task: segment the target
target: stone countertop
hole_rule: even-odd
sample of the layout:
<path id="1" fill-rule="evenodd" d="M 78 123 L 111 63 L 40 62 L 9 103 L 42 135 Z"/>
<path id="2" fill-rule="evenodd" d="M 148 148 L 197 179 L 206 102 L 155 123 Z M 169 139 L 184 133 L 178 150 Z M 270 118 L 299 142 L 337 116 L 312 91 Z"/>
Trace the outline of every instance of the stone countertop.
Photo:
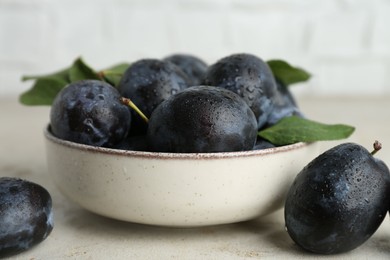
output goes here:
<path id="1" fill-rule="evenodd" d="M 266 258 L 285 259 L 317 258 L 348 259 L 390 259 L 390 220 L 388 215 L 374 235 L 362 246 L 350 252 L 333 256 L 318 256 L 300 250 L 289 237 L 284 227 L 283 209 L 263 218 L 235 224 L 186 229 L 149 226 L 113 220 L 90 213 L 66 199 L 54 185 L 47 170 L 43 134 L 43 129 L 48 122 L 49 114 L 49 107 L 26 107 L 19 104 L 16 99 L 1 99 L 0 104 L 0 176 L 19 177 L 38 183 L 45 187 L 52 194 L 55 219 L 55 226 L 51 234 L 45 241 L 31 249 L 14 257 L 14 259 L 177 259 L 262 259 Z M 357 131 L 347 140 L 359 143 L 370 150 L 374 140 L 378 139 L 383 144 L 383 148 L 376 156 L 390 165 L 390 97 L 372 98 L 323 98 L 302 98 L 298 101 L 302 110 L 309 118 L 326 123 L 343 123 L 355 126 Z M 340 142 L 323 142 L 321 146 L 322 151 Z"/>

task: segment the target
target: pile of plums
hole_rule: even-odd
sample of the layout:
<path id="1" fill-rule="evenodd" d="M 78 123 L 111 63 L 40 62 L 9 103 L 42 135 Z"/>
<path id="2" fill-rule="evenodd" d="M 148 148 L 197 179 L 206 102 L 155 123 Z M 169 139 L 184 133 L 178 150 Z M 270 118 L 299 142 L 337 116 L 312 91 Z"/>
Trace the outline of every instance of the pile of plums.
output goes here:
<path id="1" fill-rule="evenodd" d="M 276 79 L 267 64 L 260 58 L 250 54 L 234 54 L 223 58 L 209 66 L 198 58 L 191 55 L 177 54 L 161 59 L 142 59 L 133 63 L 125 72 L 116 88 L 103 81 L 89 80 L 78 81 L 67 86 L 58 94 L 52 105 L 50 119 L 51 130 L 54 135 L 62 139 L 89 145 L 134 150 L 189 153 L 194 152 L 223 152 L 259 149 L 273 147 L 271 143 L 256 137 L 259 130 L 274 124 L 284 117 L 294 115 L 302 116 L 290 91 Z M 121 97 L 129 98 L 150 121 L 145 122 L 138 113 L 121 103 Z"/>

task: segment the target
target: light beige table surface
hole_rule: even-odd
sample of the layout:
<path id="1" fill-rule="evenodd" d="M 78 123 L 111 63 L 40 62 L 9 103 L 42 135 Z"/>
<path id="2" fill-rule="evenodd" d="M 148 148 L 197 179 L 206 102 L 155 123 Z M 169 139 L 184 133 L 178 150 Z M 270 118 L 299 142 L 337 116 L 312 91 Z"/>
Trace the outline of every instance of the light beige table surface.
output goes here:
<path id="1" fill-rule="evenodd" d="M 242 223 L 191 229 L 175 229 L 141 225 L 108 219 L 88 212 L 67 200 L 53 184 L 46 167 L 45 149 L 42 131 L 48 121 L 49 107 L 26 107 L 18 104 L 16 99 L 0 99 L 0 176 L 20 177 L 44 185 L 52 195 L 55 218 L 55 227 L 50 236 L 42 243 L 30 250 L 14 257 L 16 259 L 179 259 L 303 259 L 321 258 L 344 259 L 390 259 L 390 219 L 388 215 L 380 228 L 364 245 L 348 253 L 327 257 L 310 254 L 297 248 L 284 230 L 283 211 L 281 210 L 265 218 Z M 383 143 L 383 149 L 376 155 L 390 165 L 390 97 L 387 98 L 320 98 L 310 99 L 306 98 L 299 100 L 300 107 L 309 118 L 326 123 L 346 123 L 356 126 L 356 131 L 348 141 L 358 142 L 369 149 L 376 138 Z M 322 150 L 334 145 L 338 142 L 323 142 Z"/>

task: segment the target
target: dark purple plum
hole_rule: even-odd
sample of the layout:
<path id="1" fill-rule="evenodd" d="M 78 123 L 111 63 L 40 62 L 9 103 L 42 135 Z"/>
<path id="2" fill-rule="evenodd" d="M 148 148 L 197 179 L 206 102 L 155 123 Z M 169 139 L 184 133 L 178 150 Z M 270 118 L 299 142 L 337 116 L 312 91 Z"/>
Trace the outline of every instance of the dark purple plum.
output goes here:
<path id="1" fill-rule="evenodd" d="M 286 85 L 276 79 L 277 91 L 274 100 L 274 106 L 267 120 L 267 127 L 276 124 L 280 120 L 285 117 L 292 116 L 297 116 L 304 117 L 303 113 L 302 113 L 298 107 L 294 97 Z"/>
<path id="2" fill-rule="evenodd" d="M 206 73 L 204 84 L 224 88 L 234 92 L 241 96 L 253 111 L 256 117 L 259 129 L 264 126 L 267 122 L 268 117 L 273 109 L 274 105 L 274 100 L 276 93 L 276 83 L 272 72 L 266 63 L 260 58 L 250 54 L 234 54 L 221 59 L 209 67 Z"/>
<path id="3" fill-rule="evenodd" d="M 374 157 L 362 146 L 352 143 L 344 143 L 328 150 L 309 163 L 296 177 L 288 193 L 285 205 L 285 220 L 288 233 L 297 244 L 308 251 L 321 254 L 333 254 L 345 252 L 357 248 L 373 235 L 384 219 L 390 202 L 390 172 L 386 165 L 380 160 Z"/>
<path id="4" fill-rule="evenodd" d="M 186 54 L 173 54 L 163 59 L 164 61 L 168 61 L 173 63 L 181 69 L 187 76 L 190 81 L 189 85 L 191 86 L 195 86 L 200 85 L 203 81 L 208 67 L 206 63 L 202 60 L 192 55 Z"/>
<path id="5" fill-rule="evenodd" d="M 254 150 L 261 150 L 271 148 L 277 147 L 275 145 L 270 142 L 266 140 L 261 138 L 257 138 L 257 140 L 253 149 Z"/>
<path id="6" fill-rule="evenodd" d="M 295 99 L 288 86 L 287 86 L 283 83 L 280 80 L 276 79 L 277 89 L 281 96 L 284 101 L 284 103 L 295 106 L 297 107 L 298 105 Z"/>
<path id="7" fill-rule="evenodd" d="M 53 229 L 52 201 L 50 195 L 46 189 L 39 185 L 28 181 L 15 178 L 3 177 L 0 180 L 0 258 L 17 254 L 30 248 L 46 239 Z"/>
<path id="8" fill-rule="evenodd" d="M 191 153 L 240 151 L 245 150 L 252 150 L 256 140 L 257 132 L 257 126 L 256 119 L 252 111 L 242 98 L 233 92 L 225 89 L 209 86 L 193 86 L 171 97 L 159 105 L 153 113 L 149 121 L 149 126 L 147 135 L 150 148 L 154 151 L 165 152 Z"/>
<path id="9" fill-rule="evenodd" d="M 128 107 L 124 105 L 120 102 L 120 94 L 114 87 L 102 81 L 94 80 L 83 80 L 70 84 L 59 92 L 54 101 L 51 108 L 50 119 L 52 133 L 59 138 L 66 140 L 89 145 L 98 146 L 111 147 L 118 143 L 127 136 L 130 127 L 131 119 L 131 114 Z"/>
<path id="10" fill-rule="evenodd" d="M 143 59 L 135 62 L 126 70 L 118 86 L 120 92 L 122 96 L 131 99 L 134 104 L 149 118 L 153 111 L 162 101 L 188 87 L 189 83 L 189 80 L 182 70 L 171 62 L 163 61 L 155 59 Z M 147 124 L 133 111 L 133 122 L 131 128 L 131 135 L 142 135 L 146 134 Z"/>

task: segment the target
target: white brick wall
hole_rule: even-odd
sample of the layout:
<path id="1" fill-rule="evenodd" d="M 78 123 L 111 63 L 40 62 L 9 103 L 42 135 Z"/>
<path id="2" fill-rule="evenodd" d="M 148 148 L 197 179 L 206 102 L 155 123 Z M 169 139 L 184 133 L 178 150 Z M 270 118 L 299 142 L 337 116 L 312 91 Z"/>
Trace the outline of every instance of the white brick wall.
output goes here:
<path id="1" fill-rule="evenodd" d="M 298 86 L 293 90 L 299 95 L 377 95 L 390 94 L 390 0 L 197 0 L 44 0 L 0 0 L 0 96 L 15 96 L 29 88 L 31 83 L 20 83 L 20 77 L 25 74 L 47 73 L 67 66 L 78 56 L 82 56 L 92 67 L 101 68 L 123 61 L 130 62 L 143 57 L 160 58 L 175 52 L 188 52 L 196 55 L 211 63 L 226 55 L 237 52 L 247 52 L 255 54 L 265 59 L 281 58 L 307 69 L 313 73 L 313 79 L 307 84 Z"/>

